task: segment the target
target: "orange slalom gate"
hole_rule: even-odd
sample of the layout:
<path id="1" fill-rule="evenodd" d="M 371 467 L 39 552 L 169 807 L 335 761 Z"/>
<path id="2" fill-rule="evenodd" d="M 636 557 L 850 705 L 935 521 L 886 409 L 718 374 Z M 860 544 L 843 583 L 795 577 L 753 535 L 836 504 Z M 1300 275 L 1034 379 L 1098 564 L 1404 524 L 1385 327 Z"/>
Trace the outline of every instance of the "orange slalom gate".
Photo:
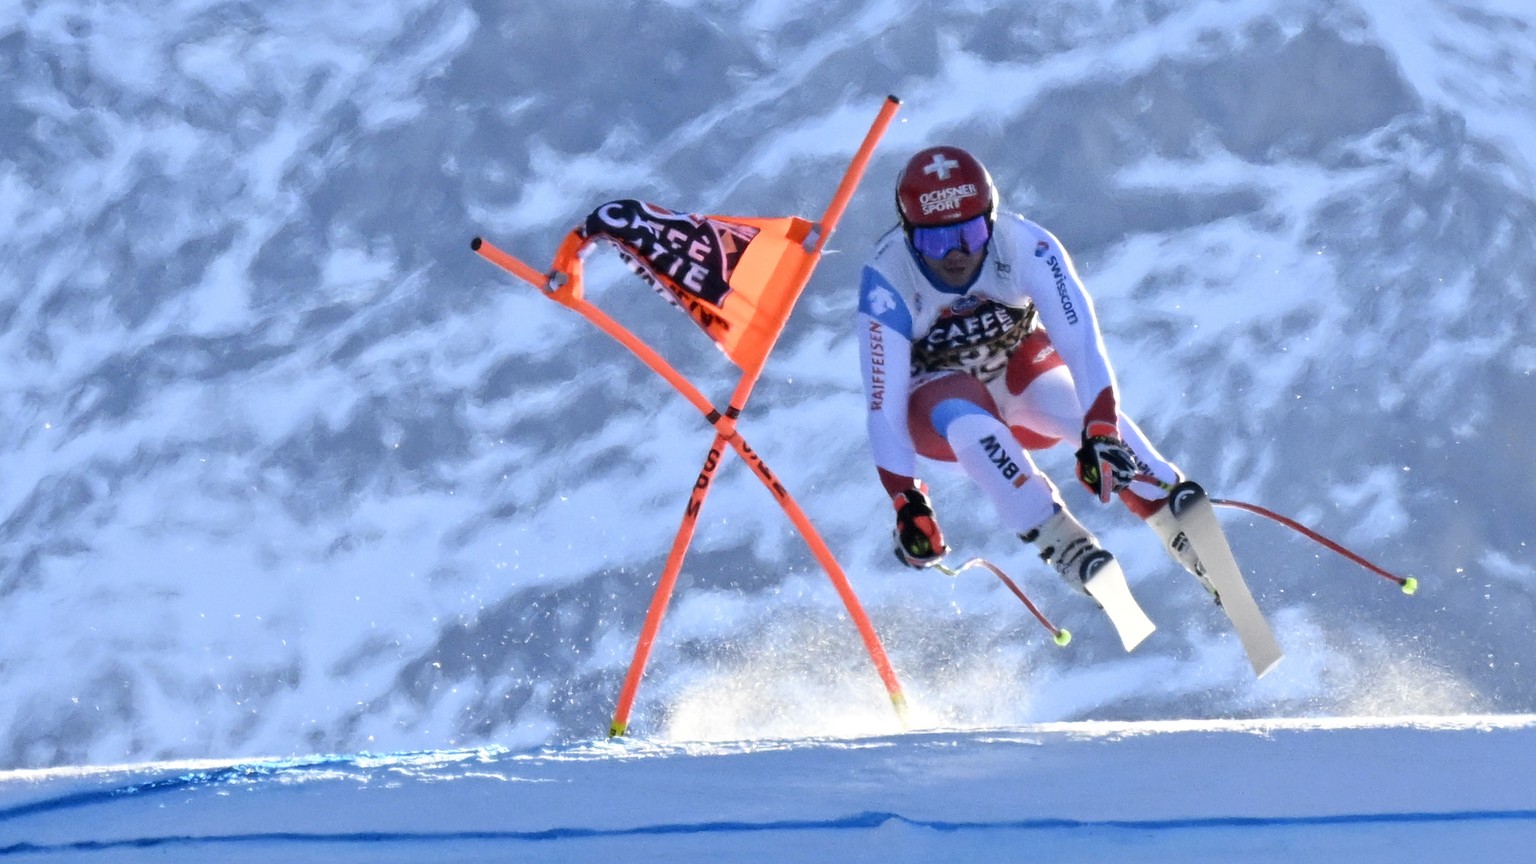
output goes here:
<path id="1" fill-rule="evenodd" d="M 855 624 L 902 724 L 906 725 L 906 703 L 902 688 L 878 637 L 840 565 L 803 511 L 762 459 L 736 430 L 736 422 L 796 302 L 808 283 L 827 241 L 844 213 L 878 143 L 900 106 L 895 96 L 887 98 L 846 171 L 821 221 L 813 224 L 797 218 L 769 219 L 710 217 L 720 222 L 758 232 L 736 266 L 730 283 L 752 307 L 744 329 L 719 320 L 717 310 L 685 297 L 679 304 L 743 371 L 724 413 L 649 346 L 582 296 L 580 252 L 593 239 L 574 230 L 562 243 L 548 273 L 542 273 L 477 236 L 470 247 L 485 259 L 544 291 L 547 296 L 578 313 L 629 350 L 699 410 L 716 431 L 654 593 L 611 722 L 609 736 L 624 736 L 643 672 L 675 587 L 704 503 L 729 444 L 753 470 L 790 519 L 830 579 Z"/>

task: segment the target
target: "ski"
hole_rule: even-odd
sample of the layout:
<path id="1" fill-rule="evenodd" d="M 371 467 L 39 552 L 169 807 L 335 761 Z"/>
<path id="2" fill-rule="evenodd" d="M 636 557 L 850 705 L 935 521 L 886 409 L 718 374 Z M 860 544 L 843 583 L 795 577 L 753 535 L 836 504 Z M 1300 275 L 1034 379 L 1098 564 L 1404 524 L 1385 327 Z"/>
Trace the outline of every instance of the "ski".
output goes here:
<path id="1" fill-rule="evenodd" d="M 1118 562 L 1111 560 L 1099 568 L 1084 584 L 1085 590 L 1098 602 L 1116 630 L 1126 651 L 1130 652 L 1156 630 L 1155 624 L 1148 618 L 1131 593 L 1125 576 Z"/>
<path id="2" fill-rule="evenodd" d="M 1283 652 L 1262 612 L 1253 598 L 1214 511 L 1210 498 L 1202 487 L 1190 480 L 1175 485 L 1170 492 L 1169 507 L 1204 569 L 1206 577 L 1215 591 L 1220 606 L 1233 625 L 1257 677 L 1262 677 L 1282 659 Z"/>

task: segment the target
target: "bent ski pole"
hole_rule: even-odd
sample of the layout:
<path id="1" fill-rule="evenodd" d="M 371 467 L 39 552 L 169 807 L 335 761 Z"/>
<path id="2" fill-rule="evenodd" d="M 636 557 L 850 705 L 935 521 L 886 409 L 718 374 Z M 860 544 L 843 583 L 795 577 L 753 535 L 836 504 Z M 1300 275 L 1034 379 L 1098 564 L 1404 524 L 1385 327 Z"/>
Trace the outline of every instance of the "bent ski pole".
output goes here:
<path id="1" fill-rule="evenodd" d="M 951 568 L 941 563 L 933 565 L 938 571 L 952 577 L 956 577 L 962 572 L 973 567 L 982 567 L 989 570 L 1011 590 L 1045 628 L 1052 633 L 1053 639 L 1058 646 L 1066 646 L 1071 640 L 1071 632 L 1053 625 L 1008 575 L 1004 573 L 1000 568 L 983 558 L 971 558 L 956 567 Z"/>
<path id="2" fill-rule="evenodd" d="M 1230 499 L 1211 497 L 1210 502 L 1214 505 L 1244 510 L 1267 518 L 1295 531 L 1363 567 L 1399 585 L 1403 593 L 1411 595 L 1416 592 L 1418 583 L 1416 578 L 1399 576 L 1386 570 L 1320 533 L 1294 520 L 1259 505 Z M 1166 491 L 1172 488 L 1172 484 L 1165 483 L 1150 475 L 1137 475 L 1137 480 L 1151 483 Z"/>
<path id="3" fill-rule="evenodd" d="M 1228 499 L 1212 498 L 1211 504 L 1245 510 L 1270 519 L 1307 537 L 1375 573 L 1399 585 L 1403 593 L 1411 595 L 1415 593 L 1417 588 L 1417 580 L 1413 577 L 1402 577 L 1388 571 L 1308 527 L 1289 518 L 1258 505 Z"/>

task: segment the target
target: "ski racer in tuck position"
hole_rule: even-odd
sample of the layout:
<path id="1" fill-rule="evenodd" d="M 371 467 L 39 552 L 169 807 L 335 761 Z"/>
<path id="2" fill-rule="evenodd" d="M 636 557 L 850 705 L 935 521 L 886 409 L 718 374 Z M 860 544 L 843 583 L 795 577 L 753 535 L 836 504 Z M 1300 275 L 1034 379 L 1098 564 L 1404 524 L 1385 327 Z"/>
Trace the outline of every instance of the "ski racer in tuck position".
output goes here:
<path id="1" fill-rule="evenodd" d="M 1120 410 L 1116 384 L 1091 301 L 1066 250 L 1052 233 L 1021 215 L 1000 210 L 997 192 L 983 163 L 961 148 L 941 145 L 917 152 L 900 174 L 895 194 L 900 223 L 879 240 L 862 272 L 858 308 L 859 337 L 869 436 L 879 477 L 894 504 L 896 554 L 907 566 L 922 568 L 939 564 L 948 550 L 926 484 L 918 478 L 918 457 L 957 463 L 993 504 L 1006 528 L 1037 548 L 1040 557 L 1077 590 L 1113 557 L 1064 505 L 1058 490 L 1026 452 L 1077 439 L 1077 478 L 1105 504 L 1114 495 L 1156 532 L 1171 556 L 1212 590 L 1168 508 L 1165 488 L 1137 477 L 1149 476 L 1170 486 L 1182 480 L 1181 472 L 1155 449 L 1135 423 Z"/>

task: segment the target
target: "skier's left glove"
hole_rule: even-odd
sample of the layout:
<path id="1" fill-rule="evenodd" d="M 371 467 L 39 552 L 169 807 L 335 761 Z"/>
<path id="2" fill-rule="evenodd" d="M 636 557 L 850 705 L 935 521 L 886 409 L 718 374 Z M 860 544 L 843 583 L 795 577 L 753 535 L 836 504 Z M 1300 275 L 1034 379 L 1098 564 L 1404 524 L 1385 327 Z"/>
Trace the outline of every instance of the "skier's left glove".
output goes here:
<path id="1" fill-rule="evenodd" d="M 894 533 L 896 557 L 905 565 L 918 569 L 926 568 L 938 564 L 949 550 L 945 542 L 925 486 L 919 481 L 913 487 L 898 493 L 892 499 L 896 512 L 896 525 Z"/>
<path id="2" fill-rule="evenodd" d="M 1111 494 L 1123 491 L 1135 480 L 1139 466 L 1136 456 L 1118 435 L 1118 431 L 1111 423 L 1091 422 L 1084 429 L 1081 448 L 1076 453 L 1078 479 L 1104 503 L 1108 503 Z"/>

